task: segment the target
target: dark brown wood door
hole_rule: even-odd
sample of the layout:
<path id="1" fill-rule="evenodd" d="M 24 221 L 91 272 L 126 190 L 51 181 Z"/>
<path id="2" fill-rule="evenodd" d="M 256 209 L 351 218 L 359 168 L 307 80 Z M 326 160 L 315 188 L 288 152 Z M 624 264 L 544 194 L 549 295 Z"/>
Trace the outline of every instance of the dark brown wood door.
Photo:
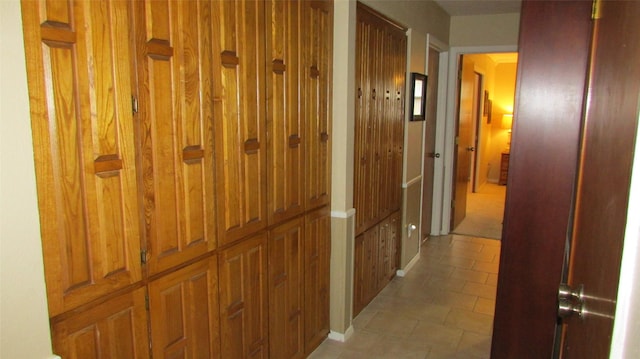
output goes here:
<path id="1" fill-rule="evenodd" d="M 173 272 L 149 283 L 149 314 L 151 326 L 151 333 L 153 358 L 220 358 L 219 317 L 218 299 L 217 256 L 210 257 Z"/>
<path id="2" fill-rule="evenodd" d="M 474 88 L 475 74 L 472 62 L 465 60 L 464 56 L 461 56 L 460 61 L 461 70 L 459 98 L 459 105 L 456 142 L 454 151 L 455 155 L 454 166 L 455 173 L 453 191 L 453 203 L 451 219 L 451 228 L 452 230 L 460 224 L 466 215 L 466 207 L 467 195 L 471 178 L 471 164 L 473 147 L 472 136 L 474 105 Z"/>
<path id="3" fill-rule="evenodd" d="M 304 218 L 300 217 L 275 228 L 269 232 L 268 254 L 269 288 L 269 358 L 304 358 L 304 338 L 303 315 L 304 277 L 303 258 Z"/>
<path id="4" fill-rule="evenodd" d="M 436 157 L 435 146 L 435 132 L 436 128 L 438 79 L 439 67 L 439 51 L 429 47 L 428 66 L 427 95 L 427 104 L 426 119 L 424 123 L 425 129 L 425 140 L 424 149 L 422 187 L 422 209 L 421 232 L 421 239 L 424 239 L 430 235 L 431 231 L 433 188 L 433 181 L 435 161 L 439 160 L 439 153 Z"/>
<path id="5" fill-rule="evenodd" d="M 640 46 L 640 29 L 635 22 L 640 16 L 640 3 L 632 1 L 602 1 L 600 11 L 600 18 L 596 19 L 593 39 L 587 110 L 584 121 L 577 188 L 574 223 L 569 263 L 568 284 L 573 288 L 584 286 L 584 312 L 582 316 L 572 315 L 564 320 L 562 358 L 603 358 L 609 356 L 615 311 L 621 259 L 627 213 L 632 162 L 637 128 L 640 87 Z"/>
<path id="6" fill-rule="evenodd" d="M 582 112 L 582 101 L 585 89 L 591 30 L 591 1 L 547 1 L 525 0 L 522 4 L 519 56 L 512 140 L 506 201 L 491 357 L 495 359 L 526 358 L 548 358 L 552 355 L 557 318 L 557 290 L 561 278 L 565 245 L 569 228 L 577 164 Z"/>
<path id="7" fill-rule="evenodd" d="M 213 149 L 213 94 L 212 73 L 211 33 L 212 19 L 211 4 L 203 2 L 167 1 L 154 1 L 149 3 L 137 2 L 133 4 L 137 32 L 136 43 L 139 89 L 140 147 L 142 171 L 141 186 L 148 257 L 148 268 L 150 273 L 157 273 L 182 263 L 205 253 L 216 247 L 214 198 Z"/>
<path id="8" fill-rule="evenodd" d="M 135 121 L 131 106 L 131 91 L 134 81 L 130 64 L 134 56 L 130 40 L 131 12 L 129 4 L 122 2 L 69 2 L 23 1 L 22 8 L 35 164 L 49 313 L 52 317 L 141 280 L 139 208 L 136 181 L 136 156 L 134 134 Z"/>

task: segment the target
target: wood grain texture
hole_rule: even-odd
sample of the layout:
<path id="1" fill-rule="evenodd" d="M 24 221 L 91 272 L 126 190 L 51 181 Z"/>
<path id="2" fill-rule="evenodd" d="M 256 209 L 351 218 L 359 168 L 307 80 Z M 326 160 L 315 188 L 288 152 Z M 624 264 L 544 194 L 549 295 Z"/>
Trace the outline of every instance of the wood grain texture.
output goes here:
<path id="1" fill-rule="evenodd" d="M 320 1 L 304 1 L 302 10 L 303 16 L 302 41 L 305 45 L 303 52 L 302 68 L 303 104 L 304 108 L 305 150 L 305 206 L 307 210 L 324 206 L 330 202 L 331 173 L 331 141 L 330 137 L 332 109 L 331 99 L 332 93 L 332 77 L 333 9 L 333 2 L 329 0 Z"/>
<path id="2" fill-rule="evenodd" d="M 359 4 L 357 15 L 356 40 L 356 82 L 357 86 L 356 103 L 354 182 L 354 206 L 356 210 L 356 234 L 360 234 L 393 212 L 400 209 L 402 192 L 402 161 L 404 137 L 404 96 L 406 60 L 406 35 L 402 29 L 391 24 L 366 6 Z"/>
<path id="3" fill-rule="evenodd" d="M 216 74 L 213 78 L 215 96 L 214 101 L 216 165 L 216 180 L 218 211 L 218 231 L 220 244 L 227 244 L 267 227 L 267 173 L 265 73 L 265 3 L 261 1 L 243 1 L 221 1 L 213 3 L 214 9 L 213 65 Z M 248 140 L 257 145 L 246 151 L 244 145 Z"/>
<path id="4" fill-rule="evenodd" d="M 213 54 L 211 50 L 213 17 L 210 3 L 190 1 L 150 1 L 134 3 L 136 25 L 147 30 L 138 32 L 136 39 L 139 81 L 140 110 L 138 115 L 141 126 L 140 143 L 145 230 L 147 238 L 148 266 L 150 273 L 160 272 L 203 254 L 216 247 L 213 160 Z"/>
<path id="5" fill-rule="evenodd" d="M 305 358 L 304 335 L 304 258 L 304 217 L 299 217 L 275 228 L 269 232 L 268 254 L 269 316 L 269 358 Z"/>
<path id="6" fill-rule="evenodd" d="M 326 339 L 329 332 L 330 266 L 331 244 L 331 225 L 330 208 L 326 206 L 305 215 L 304 258 L 304 328 L 305 353 L 309 354 Z"/>
<path id="7" fill-rule="evenodd" d="M 301 213 L 304 209 L 304 186 L 305 182 L 304 163 L 304 152 L 305 144 L 299 137 L 304 134 L 302 88 L 300 63 L 302 51 L 305 47 L 301 41 L 301 29 L 304 23 L 301 12 L 305 2 L 279 1 L 267 1 L 266 8 L 267 23 L 270 28 L 266 33 L 267 56 L 266 61 L 268 68 L 266 80 L 267 86 L 267 126 L 269 133 L 267 149 L 268 177 L 268 208 L 269 224 L 279 223 Z"/>
<path id="8" fill-rule="evenodd" d="M 219 264 L 219 290 L 221 351 L 223 358 L 265 358 L 269 357 L 268 340 L 268 299 L 267 276 L 267 237 L 266 233 L 240 241 L 227 249 L 218 252 Z"/>
<path id="9" fill-rule="evenodd" d="M 151 326 L 152 351 L 154 358 L 221 358 L 220 349 L 218 291 L 218 268 L 216 255 L 205 259 L 173 272 L 154 281 L 149 284 L 149 314 Z"/>
<path id="10" fill-rule="evenodd" d="M 89 310 L 82 312 L 53 325 L 52 330 L 53 351 L 64 358 L 138 358 L 142 359 L 149 358 L 149 343 L 147 321 L 145 306 L 145 288 L 140 288 L 134 291 L 119 296 Z"/>
<path id="11" fill-rule="evenodd" d="M 131 73 L 129 63 L 133 60 L 128 40 L 130 25 L 130 12 L 126 3 L 102 1 L 86 2 L 46 2 L 24 1 L 23 16 L 39 205 L 50 316 L 54 316 L 110 292 L 140 280 L 142 275 L 139 259 L 140 243 L 136 181 L 135 151 L 130 103 Z"/>

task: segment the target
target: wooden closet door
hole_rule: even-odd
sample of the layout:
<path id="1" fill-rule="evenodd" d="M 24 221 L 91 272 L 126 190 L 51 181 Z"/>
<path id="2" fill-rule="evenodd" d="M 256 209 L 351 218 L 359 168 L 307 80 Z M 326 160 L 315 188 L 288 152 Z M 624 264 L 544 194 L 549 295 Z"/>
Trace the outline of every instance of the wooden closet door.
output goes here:
<path id="1" fill-rule="evenodd" d="M 331 240 L 331 220 L 329 207 L 327 206 L 305 215 L 304 260 L 304 286 L 305 290 L 304 297 L 305 353 L 309 354 L 326 339 L 329 332 L 329 291 Z"/>
<path id="2" fill-rule="evenodd" d="M 211 42 L 212 14 L 210 3 L 198 1 L 134 1 L 135 12 L 137 57 L 139 74 L 139 102 L 140 136 L 144 217 L 147 241 L 147 259 L 150 273 L 156 273 L 184 262 L 216 247 L 214 205 L 212 104 L 213 98 Z"/>
<path id="3" fill-rule="evenodd" d="M 136 169 L 133 120 L 131 104 L 132 76 L 130 65 L 132 59 L 130 38 L 131 24 L 129 3 L 117 1 L 40 1 L 24 0 L 22 7 L 38 196 L 49 313 L 51 317 L 141 280 L 140 237 L 136 183 Z"/>
<path id="4" fill-rule="evenodd" d="M 149 284 L 149 306 L 151 329 L 152 349 L 154 358 L 220 358 L 219 316 L 218 297 L 217 258 L 213 256 L 205 259 L 173 272 L 154 281 Z"/>
<path id="5" fill-rule="evenodd" d="M 242 241 L 229 248 L 219 252 L 219 290 L 221 350 L 223 358 L 265 358 L 269 357 L 268 348 L 268 324 L 267 319 L 268 311 L 267 276 L 267 234 L 262 234 Z"/>
<path id="6" fill-rule="evenodd" d="M 303 258 L 304 218 L 298 218 L 273 229 L 270 233 L 268 246 L 269 290 L 269 344 L 270 358 L 305 358 L 303 317 L 304 275 Z"/>
<path id="7" fill-rule="evenodd" d="M 267 68 L 267 126 L 269 135 L 267 148 L 268 176 L 268 215 L 270 224 L 277 223 L 301 213 L 304 209 L 304 131 L 301 120 L 304 109 L 301 101 L 300 62 L 300 43 L 301 1 L 267 1 L 266 23 L 269 27 L 266 32 L 267 52 L 266 64 Z"/>
<path id="8" fill-rule="evenodd" d="M 330 200 L 331 170 L 331 146 L 330 135 L 332 112 L 331 100 L 332 88 L 332 82 L 333 2 L 329 0 L 319 0 L 317 1 L 304 1 L 303 38 L 304 49 L 302 66 L 304 94 L 304 123 L 306 134 L 306 163 L 305 167 L 306 181 L 306 194 L 305 209 L 312 209 L 328 204 Z"/>
<path id="9" fill-rule="evenodd" d="M 53 341 L 53 351 L 64 359 L 116 358 L 129 359 L 140 359 L 149 358 L 149 346 L 147 320 L 145 305 L 145 288 L 139 288 L 131 292 L 118 296 L 88 310 L 52 324 Z"/>
<path id="10" fill-rule="evenodd" d="M 213 51 L 215 96 L 214 101 L 216 141 L 216 170 L 219 238 L 220 244 L 226 244 L 264 228 L 267 223 L 267 192 L 265 108 L 265 45 L 264 1 L 239 0 L 237 1 L 215 1 Z"/>
<path id="11" fill-rule="evenodd" d="M 407 38 L 406 33 L 402 30 L 394 29 L 392 49 L 394 56 L 392 57 L 394 73 L 394 82 L 392 85 L 395 91 L 395 100 L 390 121 L 391 121 L 390 135 L 393 139 L 393 143 L 391 147 L 392 155 L 392 163 L 390 167 L 392 184 L 389 190 L 390 194 L 390 209 L 392 212 L 400 209 L 402 204 L 402 184 L 404 139 L 404 128 L 406 119 L 405 114 L 405 87 L 407 55 Z"/>

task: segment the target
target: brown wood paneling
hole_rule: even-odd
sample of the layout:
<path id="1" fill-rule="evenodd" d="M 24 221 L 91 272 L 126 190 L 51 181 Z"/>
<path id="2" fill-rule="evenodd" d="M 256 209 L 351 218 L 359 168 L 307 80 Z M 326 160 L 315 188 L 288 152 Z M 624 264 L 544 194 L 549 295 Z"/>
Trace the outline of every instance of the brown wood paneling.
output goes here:
<path id="1" fill-rule="evenodd" d="M 141 279 L 140 248 L 133 121 L 130 96 L 132 74 L 129 65 L 132 60 L 129 38 L 130 26 L 130 12 L 126 3 L 101 1 L 72 3 L 24 1 L 22 5 L 24 30 L 40 218 L 50 316 L 54 316 L 117 289 L 122 288 Z"/>
<path id="2" fill-rule="evenodd" d="M 304 260 L 304 314 L 305 336 L 305 353 L 309 354 L 326 339 L 329 332 L 329 291 L 331 238 L 331 220 L 329 207 L 327 206 L 305 215 Z"/>
<path id="3" fill-rule="evenodd" d="M 261 234 L 242 241 L 229 248 L 219 252 L 219 279 L 220 329 L 222 358 L 268 358 L 268 324 L 267 320 L 268 310 L 267 277 L 267 242 L 266 234 Z"/>
<path id="4" fill-rule="evenodd" d="M 131 292 L 121 295 L 83 312 L 74 315 L 52 325 L 53 340 L 53 348 L 54 352 L 64 358 L 149 358 L 149 343 L 144 288 L 139 288 Z"/>
<path id="5" fill-rule="evenodd" d="M 304 44 L 302 66 L 302 77 L 304 116 L 304 126 L 306 135 L 305 152 L 305 184 L 306 192 L 305 206 L 307 210 L 326 205 L 330 202 L 331 170 L 331 124 L 332 108 L 331 104 L 332 88 L 332 80 L 333 2 L 329 0 L 304 1 L 302 10 L 303 16 L 302 40 Z"/>
<path id="6" fill-rule="evenodd" d="M 271 28 L 266 32 L 267 48 L 266 60 L 267 68 L 267 124 L 269 135 L 267 148 L 268 176 L 268 212 L 270 224 L 278 223 L 301 213 L 304 209 L 304 167 L 305 130 L 303 126 L 302 116 L 305 112 L 302 97 L 301 69 L 300 65 L 302 44 L 301 39 L 301 29 L 304 23 L 301 12 L 305 2 L 277 0 L 267 2 L 267 25 Z"/>
<path id="7" fill-rule="evenodd" d="M 265 103 L 265 29 L 265 3 L 260 1 L 240 0 L 238 1 L 214 1 L 213 52 L 214 80 L 214 102 L 216 165 L 216 177 L 219 243 L 226 244 L 264 228 L 267 224 L 267 173 Z M 250 148 L 245 148 L 245 143 L 251 144 Z"/>
<path id="8" fill-rule="evenodd" d="M 149 311 L 151 327 L 152 350 L 154 358 L 220 358 L 219 316 L 218 299 L 217 257 L 212 256 L 152 281 L 149 285 Z"/>
<path id="9" fill-rule="evenodd" d="M 140 89 L 139 94 L 140 145 L 145 229 L 147 238 L 148 266 L 150 273 L 157 273 L 216 248 L 215 222 L 213 165 L 212 78 L 211 28 L 212 24 L 211 4 L 205 2 L 167 1 L 134 2 L 137 29 L 136 40 Z"/>
<path id="10" fill-rule="evenodd" d="M 268 247 L 269 293 L 269 358 L 303 358 L 305 354 L 304 347 L 304 269 L 303 265 L 304 255 L 304 218 L 300 217 L 270 230 Z"/>
<path id="11" fill-rule="evenodd" d="M 591 32 L 591 3 L 579 1 L 533 1 L 525 0 L 522 5 L 519 57 L 513 131 L 502 242 L 491 358 L 549 358 L 552 352 L 557 318 L 557 293 L 562 271 L 563 258 L 571 211 L 573 189 L 575 181 L 581 119 Z"/>
<path id="12" fill-rule="evenodd" d="M 356 79 L 357 83 L 356 106 L 354 177 L 354 205 L 356 209 L 356 235 L 361 233 L 401 207 L 402 158 L 404 137 L 404 91 L 406 64 L 406 36 L 402 28 L 389 24 L 388 19 L 382 18 L 376 13 L 365 6 L 358 4 L 356 39 Z"/>

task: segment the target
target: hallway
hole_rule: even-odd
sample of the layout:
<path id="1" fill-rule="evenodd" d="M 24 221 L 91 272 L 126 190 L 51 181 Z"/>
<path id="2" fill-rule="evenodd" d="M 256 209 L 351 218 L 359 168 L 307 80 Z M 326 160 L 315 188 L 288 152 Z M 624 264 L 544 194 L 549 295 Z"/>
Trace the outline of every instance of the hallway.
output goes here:
<path id="1" fill-rule="evenodd" d="M 489 358 L 499 261 L 500 241 L 454 234 L 430 238 L 421 248 L 420 259 L 405 277 L 396 277 L 353 321 L 354 333 L 348 341 L 343 343 L 327 339 L 310 357 L 315 359 L 330 358 L 394 358 L 463 359 Z"/>

